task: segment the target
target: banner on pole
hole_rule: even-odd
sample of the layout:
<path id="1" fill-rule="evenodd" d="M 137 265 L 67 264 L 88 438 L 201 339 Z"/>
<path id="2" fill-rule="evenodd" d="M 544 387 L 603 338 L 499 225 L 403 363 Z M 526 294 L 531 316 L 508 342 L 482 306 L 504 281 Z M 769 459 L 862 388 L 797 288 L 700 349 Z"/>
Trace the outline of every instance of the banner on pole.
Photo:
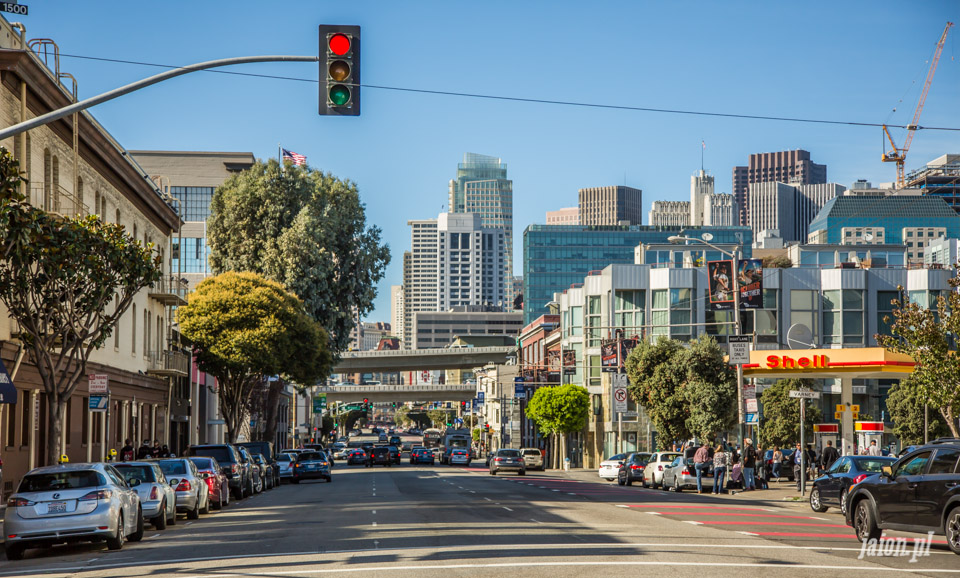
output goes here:
<path id="1" fill-rule="evenodd" d="M 619 351 L 618 342 L 614 340 L 601 343 L 601 364 L 603 372 L 616 372 L 619 367 L 619 362 L 618 357 Z"/>
<path id="2" fill-rule="evenodd" d="M 710 289 L 710 302 L 715 310 L 721 310 L 732 309 L 734 301 L 733 282 L 733 269 L 732 260 L 708 261 L 709 291 Z"/>
<path id="3" fill-rule="evenodd" d="M 759 259 L 747 259 L 739 261 L 738 281 L 740 293 L 740 305 L 741 309 L 758 309 L 763 307 L 762 284 L 763 274 L 762 261 Z"/>

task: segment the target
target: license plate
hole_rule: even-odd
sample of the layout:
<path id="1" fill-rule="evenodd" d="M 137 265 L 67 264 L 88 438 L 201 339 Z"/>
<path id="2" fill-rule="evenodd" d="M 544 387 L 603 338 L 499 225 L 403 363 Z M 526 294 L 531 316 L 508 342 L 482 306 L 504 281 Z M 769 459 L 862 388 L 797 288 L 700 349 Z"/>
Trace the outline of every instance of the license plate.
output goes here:
<path id="1" fill-rule="evenodd" d="M 66 512 L 67 506 L 66 502 L 52 502 L 48 503 L 47 514 L 53 514 Z"/>

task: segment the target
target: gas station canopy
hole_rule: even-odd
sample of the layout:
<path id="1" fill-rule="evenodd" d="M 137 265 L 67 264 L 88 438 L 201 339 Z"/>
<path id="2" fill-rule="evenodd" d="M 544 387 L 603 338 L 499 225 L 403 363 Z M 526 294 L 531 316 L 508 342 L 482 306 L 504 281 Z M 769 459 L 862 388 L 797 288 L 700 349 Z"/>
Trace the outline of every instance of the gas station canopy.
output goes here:
<path id="1" fill-rule="evenodd" d="M 750 352 L 750 363 L 743 365 L 744 377 L 753 378 L 807 378 L 814 379 L 823 378 L 846 379 L 900 379 L 909 376 L 914 370 L 915 362 L 911 357 L 878 347 L 866 348 L 783 350 L 754 350 Z"/>

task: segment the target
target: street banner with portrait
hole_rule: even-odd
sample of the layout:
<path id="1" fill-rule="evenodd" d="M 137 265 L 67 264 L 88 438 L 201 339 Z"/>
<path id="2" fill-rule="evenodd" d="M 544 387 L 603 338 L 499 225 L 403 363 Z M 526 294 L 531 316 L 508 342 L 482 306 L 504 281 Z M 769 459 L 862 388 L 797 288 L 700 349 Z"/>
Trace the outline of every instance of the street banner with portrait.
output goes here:
<path id="1" fill-rule="evenodd" d="M 624 339 L 619 342 L 620 354 L 619 368 L 624 368 L 627 357 L 637 345 L 639 339 L 633 338 L 629 339 Z"/>
<path id="2" fill-rule="evenodd" d="M 559 383 L 559 376 L 561 375 L 560 358 L 560 349 L 548 349 L 546 352 L 547 380 L 549 382 L 555 382 Z"/>
<path id="3" fill-rule="evenodd" d="M 618 357 L 619 351 L 618 343 L 615 339 L 614 340 L 606 341 L 601 344 L 601 364 L 603 372 L 616 372 L 619 367 Z"/>
<path id="4" fill-rule="evenodd" d="M 763 274 L 762 261 L 759 259 L 746 259 L 740 261 L 738 265 L 738 281 L 740 293 L 740 305 L 741 309 L 757 309 L 762 308 L 763 304 L 762 285 Z"/>
<path id="5" fill-rule="evenodd" d="M 734 303 L 733 280 L 733 269 L 732 260 L 708 261 L 708 272 L 709 280 L 710 302 L 714 310 L 719 310 L 732 309 Z"/>
<path id="6" fill-rule="evenodd" d="M 563 350 L 563 368 L 564 374 L 572 374 L 576 373 L 576 353 L 573 349 Z"/>

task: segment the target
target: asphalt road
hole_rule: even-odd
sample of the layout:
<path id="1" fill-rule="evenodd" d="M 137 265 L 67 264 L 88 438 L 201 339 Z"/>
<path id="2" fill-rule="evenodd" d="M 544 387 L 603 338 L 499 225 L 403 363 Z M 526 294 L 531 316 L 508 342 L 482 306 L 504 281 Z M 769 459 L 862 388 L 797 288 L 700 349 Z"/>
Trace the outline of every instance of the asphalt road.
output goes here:
<path id="1" fill-rule="evenodd" d="M 762 499 L 763 492 L 719 497 L 617 486 L 597 479 L 594 474 L 537 473 L 490 476 L 484 468 L 412 466 L 405 463 L 390 468 L 336 467 L 330 485 L 319 481 L 283 486 L 237 503 L 190 524 L 182 517 L 177 525 L 159 533 L 148 528 L 144 541 L 110 553 L 101 545 L 86 544 L 28 551 L 25 561 L 0 562 L 0 577 L 56 576 L 301 577 L 378 573 L 425 577 L 442 576 L 584 576 L 595 572 L 607 577 L 654 573 L 658 576 L 742 576 L 744 572 L 775 572 L 775 576 L 842 575 L 846 577 L 910 573 L 932 576 L 960 574 L 960 557 L 935 543 L 929 556 L 910 562 L 908 557 L 878 557 L 859 560 L 860 546 L 834 509 L 818 515 L 803 504 L 784 504 Z"/>

